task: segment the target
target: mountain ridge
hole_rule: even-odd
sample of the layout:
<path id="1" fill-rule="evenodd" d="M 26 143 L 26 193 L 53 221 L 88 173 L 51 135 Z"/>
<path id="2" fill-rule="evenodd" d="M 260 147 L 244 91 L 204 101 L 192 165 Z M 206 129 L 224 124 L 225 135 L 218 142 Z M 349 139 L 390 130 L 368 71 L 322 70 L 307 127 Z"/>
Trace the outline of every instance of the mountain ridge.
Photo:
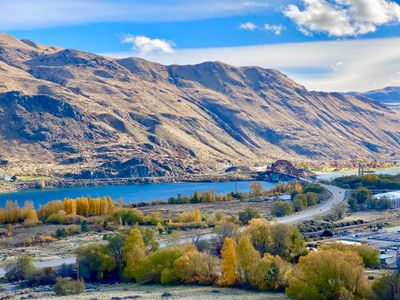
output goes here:
<path id="1" fill-rule="evenodd" d="M 40 45 L 30 41 L 22 41 L 0 33 L 0 121 L 8 126 L 0 126 L 0 136 L 2 140 L 0 159 L 8 161 L 7 172 L 17 173 L 48 174 L 86 178 L 101 177 L 161 176 L 203 172 L 232 164 L 264 164 L 279 158 L 286 158 L 300 161 L 368 158 L 372 159 L 397 157 L 400 144 L 400 126 L 398 113 L 365 97 L 310 91 L 276 70 L 253 67 L 235 67 L 219 62 L 209 62 L 193 65 L 176 65 L 166 66 L 139 58 L 114 59 L 76 50 Z"/>

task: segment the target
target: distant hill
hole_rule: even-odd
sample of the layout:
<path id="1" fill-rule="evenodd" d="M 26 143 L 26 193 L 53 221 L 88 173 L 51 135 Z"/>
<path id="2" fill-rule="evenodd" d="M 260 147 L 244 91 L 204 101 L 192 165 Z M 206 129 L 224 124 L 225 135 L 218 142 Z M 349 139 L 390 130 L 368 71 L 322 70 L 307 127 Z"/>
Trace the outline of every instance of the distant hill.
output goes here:
<path id="1" fill-rule="evenodd" d="M 387 106 L 391 108 L 396 110 L 400 110 L 400 86 L 394 86 L 390 87 L 387 87 L 383 89 L 375 90 L 364 93 L 365 96 L 374 100 L 382 102 L 387 104 Z"/>
<path id="2" fill-rule="evenodd" d="M 370 99 L 383 103 L 389 108 L 395 110 L 400 110 L 400 86 L 390 86 L 392 87 L 387 87 L 382 89 L 374 90 L 368 92 L 362 93 L 351 92 L 353 93 L 347 93 L 347 95 L 352 96 L 364 96 Z"/>
<path id="3" fill-rule="evenodd" d="M 219 62 L 207 62 L 196 65 L 176 65 L 166 66 L 137 58 L 115 59 L 75 50 L 44 46 L 27 40 L 20 41 L 8 35 L 0 33 L 0 160 L 7 161 L 7 173 L 55 174 L 88 178 L 99 177 L 161 176 L 201 172 L 234 164 L 264 164 L 279 158 L 299 160 L 353 159 L 358 158 L 381 158 L 399 156 L 400 130 L 399 115 L 384 105 L 360 95 L 349 96 L 340 94 L 309 91 L 278 71 L 256 67 L 236 67 Z"/>

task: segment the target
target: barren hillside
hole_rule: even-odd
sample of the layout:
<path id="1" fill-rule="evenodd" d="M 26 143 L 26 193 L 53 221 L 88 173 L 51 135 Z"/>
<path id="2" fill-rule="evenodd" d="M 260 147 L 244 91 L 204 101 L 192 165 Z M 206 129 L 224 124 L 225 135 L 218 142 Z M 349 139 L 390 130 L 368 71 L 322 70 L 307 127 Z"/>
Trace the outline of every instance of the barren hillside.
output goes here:
<path id="1" fill-rule="evenodd" d="M 8 35 L 0 33 L 0 158 L 8 173 L 43 174 L 47 173 L 83 177 L 106 177 L 157 176 L 201 172 L 231 164 L 262 164 L 278 158 L 305 159 L 338 159 L 394 157 L 399 155 L 400 137 L 399 115 L 385 106 L 362 97 L 345 96 L 334 93 L 310 92 L 278 71 L 253 67 L 235 67 L 219 62 L 206 62 L 198 65 L 166 66 L 136 58 L 114 59 L 74 50 L 43 46 L 30 41 L 20 41 Z"/>

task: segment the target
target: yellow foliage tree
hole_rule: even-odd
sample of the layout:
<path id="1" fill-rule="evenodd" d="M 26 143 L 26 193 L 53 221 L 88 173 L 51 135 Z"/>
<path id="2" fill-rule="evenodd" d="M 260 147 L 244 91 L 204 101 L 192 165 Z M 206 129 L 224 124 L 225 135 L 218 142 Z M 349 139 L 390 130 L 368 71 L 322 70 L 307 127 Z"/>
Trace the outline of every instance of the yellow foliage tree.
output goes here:
<path id="1" fill-rule="evenodd" d="M 26 201 L 24 207 L 24 225 L 29 226 L 33 226 L 40 222 L 39 221 L 37 213 L 32 202 L 30 201 Z"/>
<path id="2" fill-rule="evenodd" d="M 126 239 L 123 248 L 123 254 L 126 262 L 126 266 L 123 272 L 125 279 L 130 280 L 137 279 L 139 268 L 141 263 L 145 260 L 146 256 L 146 250 L 142 235 L 139 229 L 136 228 L 131 230 Z"/>
<path id="3" fill-rule="evenodd" d="M 222 270 L 223 276 L 222 281 L 222 285 L 231 286 L 235 285 L 237 281 L 237 274 L 238 262 L 236 252 L 236 245 L 235 241 L 231 238 L 227 237 L 224 241 L 221 251 L 222 263 Z"/>
<path id="4" fill-rule="evenodd" d="M 259 252 L 254 248 L 248 235 L 243 235 L 238 242 L 237 253 L 239 265 L 239 278 L 241 282 L 244 286 L 254 286 L 255 278 L 258 264 L 260 263 L 261 258 Z"/>
<path id="5" fill-rule="evenodd" d="M 301 257 L 295 271 L 291 273 L 289 281 L 289 286 L 286 291 L 288 296 L 293 299 L 315 300 L 322 299 L 367 299 L 370 292 L 370 288 L 365 277 L 363 261 L 360 256 L 356 253 L 352 251 L 328 250 L 324 250 L 316 252 L 310 252 L 306 257 Z"/>

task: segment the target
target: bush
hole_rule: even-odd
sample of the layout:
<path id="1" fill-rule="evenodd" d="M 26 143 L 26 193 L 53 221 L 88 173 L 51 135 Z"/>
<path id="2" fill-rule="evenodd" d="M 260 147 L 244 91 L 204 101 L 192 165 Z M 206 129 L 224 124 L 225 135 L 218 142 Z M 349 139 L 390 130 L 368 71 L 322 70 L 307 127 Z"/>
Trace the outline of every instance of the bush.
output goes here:
<path id="1" fill-rule="evenodd" d="M 250 220 L 256 218 L 260 218 L 260 214 L 258 210 L 254 208 L 250 207 L 248 207 L 244 212 L 240 212 L 239 215 L 239 219 L 243 225 L 247 225 Z"/>
<path id="2" fill-rule="evenodd" d="M 57 228 L 57 229 L 55 233 L 55 237 L 58 238 L 62 238 L 66 236 L 67 234 L 66 235 L 66 230 L 63 228 Z"/>
<path id="3" fill-rule="evenodd" d="M 389 300 L 400 299 L 400 277 L 398 273 L 392 274 L 389 273 L 374 281 L 374 282 L 372 286 L 373 294 L 374 292 L 372 299 L 380 300 L 381 299 L 387 299 Z"/>
<path id="4" fill-rule="evenodd" d="M 85 287 L 83 281 L 78 281 L 68 277 L 66 278 L 58 278 L 56 283 L 53 288 L 54 291 L 57 296 L 75 295 L 79 294 L 83 292 Z"/>
<path id="5" fill-rule="evenodd" d="M 33 264 L 33 258 L 27 255 L 23 255 L 14 260 L 6 265 L 5 269 L 6 273 L 5 274 L 5 278 L 10 281 L 14 281 L 25 280 L 32 273 L 36 270 L 35 266 Z"/>
<path id="6" fill-rule="evenodd" d="M 38 269 L 35 270 L 27 276 L 27 283 L 29 286 L 48 285 L 53 285 L 56 281 L 56 274 L 53 269 L 49 267 L 44 267 L 46 268 Z"/>
<path id="7" fill-rule="evenodd" d="M 275 201 L 273 204 L 271 211 L 271 214 L 276 217 L 281 217 L 289 215 L 293 213 L 294 208 L 292 204 L 288 202 L 284 201 Z"/>
<path id="8" fill-rule="evenodd" d="M 64 212 L 63 210 L 56 213 L 51 214 L 46 220 L 46 223 L 57 224 L 65 224 L 67 220 L 65 210 Z"/>
<path id="9" fill-rule="evenodd" d="M 114 270 L 116 266 L 114 259 L 110 251 L 106 245 L 98 244 L 92 244 L 78 249 L 77 254 L 78 254 L 77 259 L 79 263 L 79 272 L 82 278 L 86 280 L 93 281 L 98 281 L 103 279 L 108 276 L 111 276 L 111 274 Z"/>

